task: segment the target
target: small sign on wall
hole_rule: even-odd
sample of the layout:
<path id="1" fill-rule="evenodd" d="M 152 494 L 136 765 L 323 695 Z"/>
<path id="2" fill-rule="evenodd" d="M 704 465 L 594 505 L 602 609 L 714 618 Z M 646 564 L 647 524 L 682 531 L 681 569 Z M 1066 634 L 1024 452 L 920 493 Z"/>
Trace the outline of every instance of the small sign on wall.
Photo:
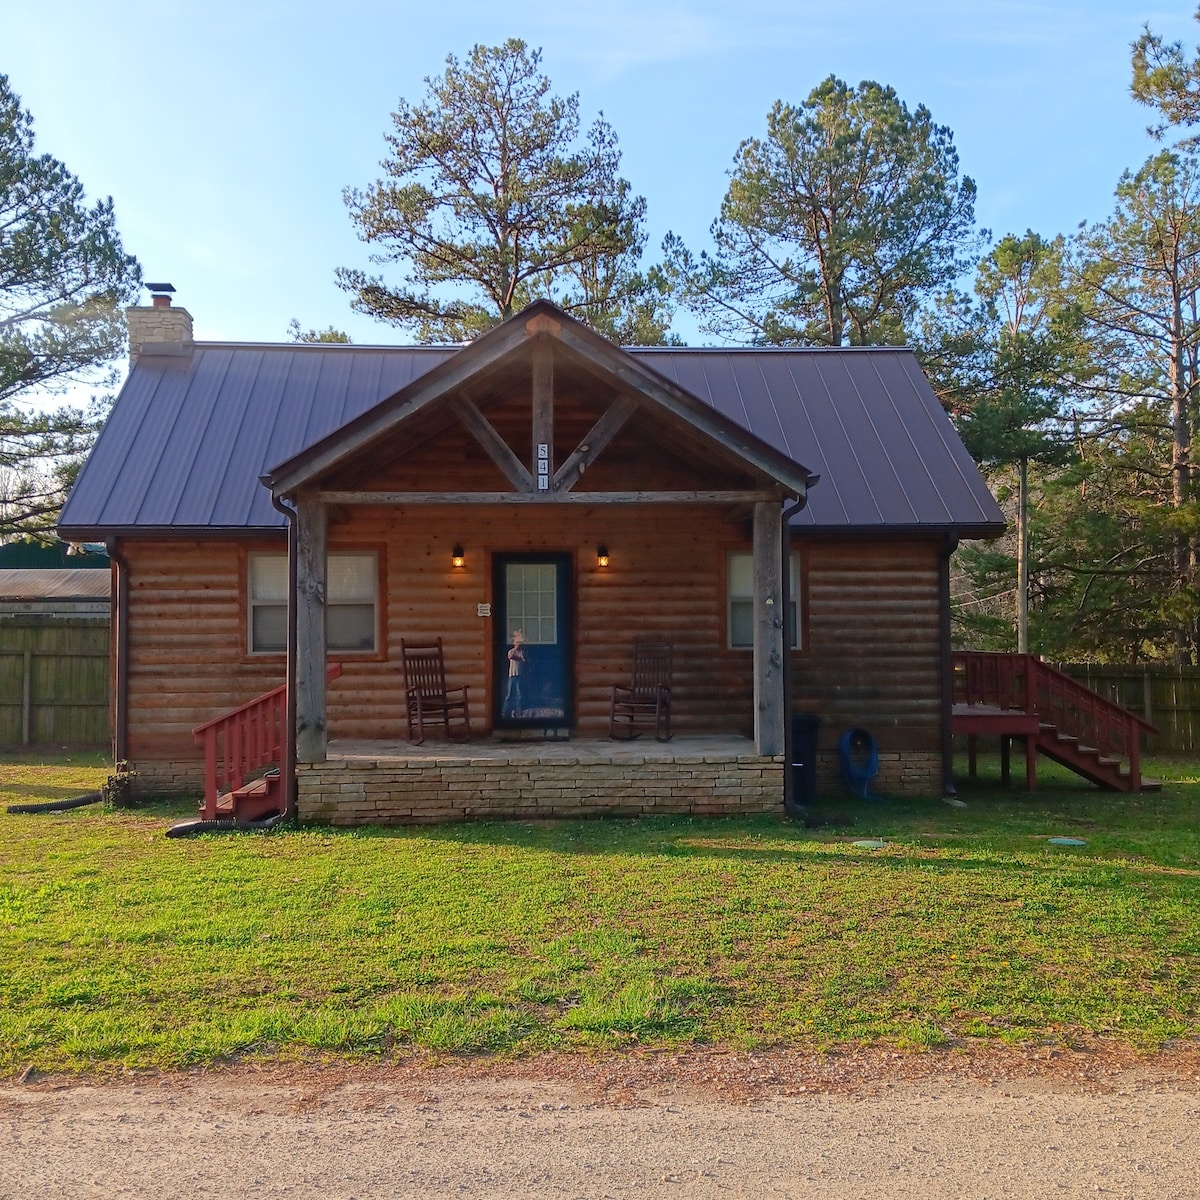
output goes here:
<path id="1" fill-rule="evenodd" d="M 491 603 L 477 603 L 477 616 L 482 618 L 491 617 Z"/>

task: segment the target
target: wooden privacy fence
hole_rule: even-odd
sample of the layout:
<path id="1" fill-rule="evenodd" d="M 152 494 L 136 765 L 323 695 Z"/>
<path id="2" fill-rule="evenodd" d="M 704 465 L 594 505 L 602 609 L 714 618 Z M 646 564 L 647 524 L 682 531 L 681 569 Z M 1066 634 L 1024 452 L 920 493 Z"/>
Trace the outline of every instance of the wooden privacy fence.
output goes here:
<path id="1" fill-rule="evenodd" d="M 22 615 L 0 618 L 0 748 L 32 744 L 106 749 L 111 741 L 109 635 L 108 621 Z"/>
<path id="2" fill-rule="evenodd" d="M 1135 665 L 1058 664 L 1058 668 L 1099 694 L 1130 710 L 1158 728 L 1159 734 L 1146 736 L 1146 747 L 1152 752 L 1192 752 L 1200 749 L 1200 667 L 1182 667 Z"/>

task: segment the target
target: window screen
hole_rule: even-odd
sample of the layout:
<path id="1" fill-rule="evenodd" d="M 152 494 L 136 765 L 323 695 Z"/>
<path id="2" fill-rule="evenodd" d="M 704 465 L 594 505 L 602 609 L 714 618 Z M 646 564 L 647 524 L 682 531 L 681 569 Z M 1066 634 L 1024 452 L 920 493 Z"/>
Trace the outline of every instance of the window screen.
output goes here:
<path id="1" fill-rule="evenodd" d="M 731 648 L 752 648 L 754 627 L 753 594 L 753 554 L 737 552 L 729 554 L 727 564 L 727 617 L 728 643 Z M 790 557 L 789 586 L 790 604 L 789 608 L 790 644 L 793 649 L 799 648 L 799 619 L 798 572 L 796 555 Z"/>
<path id="2" fill-rule="evenodd" d="M 377 556 L 372 553 L 330 554 L 327 559 L 326 648 L 336 651 L 374 651 L 376 642 L 376 620 Z M 249 561 L 250 650 L 255 654 L 286 651 L 287 620 L 286 615 L 288 576 L 286 555 L 254 554 Z"/>

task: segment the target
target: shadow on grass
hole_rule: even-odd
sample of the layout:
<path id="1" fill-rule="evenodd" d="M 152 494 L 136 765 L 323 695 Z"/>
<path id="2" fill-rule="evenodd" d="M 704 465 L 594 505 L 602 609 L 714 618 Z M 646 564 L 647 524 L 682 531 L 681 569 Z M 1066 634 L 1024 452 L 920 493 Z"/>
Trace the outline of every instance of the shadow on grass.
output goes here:
<path id="1" fill-rule="evenodd" d="M 1018 819 L 984 813 L 963 817 L 963 810 L 947 810 L 936 801 L 888 813 L 873 805 L 857 813 L 854 828 L 824 828 L 816 832 L 780 818 L 658 818 L 597 820 L 573 823 L 484 822 L 433 827 L 367 826 L 350 829 L 304 826 L 296 834 L 339 839 L 417 841 L 448 846 L 501 848 L 565 856 L 618 856 L 739 861 L 817 867 L 873 864 L 884 870 L 993 870 L 1010 858 L 1013 870 L 1061 872 L 1075 862 L 1097 869 L 1139 872 L 1136 860 L 1190 872 L 1200 858 L 1200 834 L 1196 833 L 1191 803 L 1185 813 L 1161 815 L 1130 830 L 1096 820 L 1073 817 L 1054 804 L 1027 806 Z M 1047 837 L 1085 832 L 1089 847 L 1049 847 Z M 877 852 L 852 846 L 854 839 L 881 838 L 891 845 Z M 282 830 L 271 836 L 290 836 Z"/>
<path id="2" fill-rule="evenodd" d="M 27 798 L 32 801 L 43 802 L 71 799 L 87 794 L 89 789 L 78 786 L 48 786 L 43 784 L 3 783 L 0 787 L 0 797 L 5 798 L 4 803 L 23 801 L 19 798 Z"/>
<path id="3" fill-rule="evenodd" d="M 870 801 L 826 794 L 808 811 L 808 827 L 781 814 L 749 817 L 609 816 L 575 819 L 475 821 L 444 825 L 282 826 L 268 836 L 409 841 L 453 846 L 503 848 L 566 856 L 628 856 L 700 858 L 821 865 L 873 857 L 869 851 L 851 850 L 843 844 L 855 838 L 881 838 L 902 844 L 907 854 L 899 860 L 910 870 L 920 854 L 929 863 L 935 854 L 958 870 L 996 866 L 997 855 L 1026 859 L 1034 852 L 1034 838 L 1084 833 L 1094 845 L 1083 856 L 1104 861 L 1119 855 L 1190 868 L 1200 856 L 1200 787 L 1194 783 L 1168 784 L 1161 793 L 1137 795 L 1104 792 L 1066 772 L 1048 770 L 1037 793 L 1003 789 L 998 783 L 999 765 L 982 756 L 978 785 L 964 792 L 965 806 L 952 808 L 936 798 L 901 798 Z M 159 798 L 135 811 L 138 816 L 169 821 L 196 816 L 196 799 Z M 981 839 L 989 842 L 989 855 L 962 854 Z M 1061 859 L 1075 852 L 1045 850 L 1048 870 L 1052 853 Z"/>

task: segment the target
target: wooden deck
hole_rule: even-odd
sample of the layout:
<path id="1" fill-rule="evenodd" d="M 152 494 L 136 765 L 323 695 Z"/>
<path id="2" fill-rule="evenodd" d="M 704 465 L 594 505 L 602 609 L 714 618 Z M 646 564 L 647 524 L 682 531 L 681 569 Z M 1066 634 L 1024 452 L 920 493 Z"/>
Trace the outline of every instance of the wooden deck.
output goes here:
<path id="1" fill-rule="evenodd" d="M 1141 736 L 1156 729 L 1136 714 L 1095 693 L 1033 655 L 962 651 L 953 653 L 954 685 L 951 732 L 967 737 L 970 777 L 975 777 L 977 740 L 980 734 L 999 738 L 1002 781 L 1008 783 L 1012 739 L 1021 738 L 1025 750 L 1027 791 L 1035 791 L 1037 757 L 1040 753 L 1105 789 L 1128 792 L 1156 789 L 1161 784 L 1140 777 Z"/>
<path id="2" fill-rule="evenodd" d="M 1038 716 L 1021 710 L 1005 709 L 992 705 L 957 703 L 952 708 L 952 730 L 954 734 L 966 736 L 968 749 L 968 777 L 975 780 L 977 773 L 977 737 L 982 735 L 999 738 L 1001 762 L 1001 782 L 1007 786 L 1010 780 L 1010 763 L 1012 739 L 1018 737 L 1024 740 L 1026 764 L 1026 791 L 1036 790 L 1036 776 L 1037 736 L 1041 725 Z"/>

